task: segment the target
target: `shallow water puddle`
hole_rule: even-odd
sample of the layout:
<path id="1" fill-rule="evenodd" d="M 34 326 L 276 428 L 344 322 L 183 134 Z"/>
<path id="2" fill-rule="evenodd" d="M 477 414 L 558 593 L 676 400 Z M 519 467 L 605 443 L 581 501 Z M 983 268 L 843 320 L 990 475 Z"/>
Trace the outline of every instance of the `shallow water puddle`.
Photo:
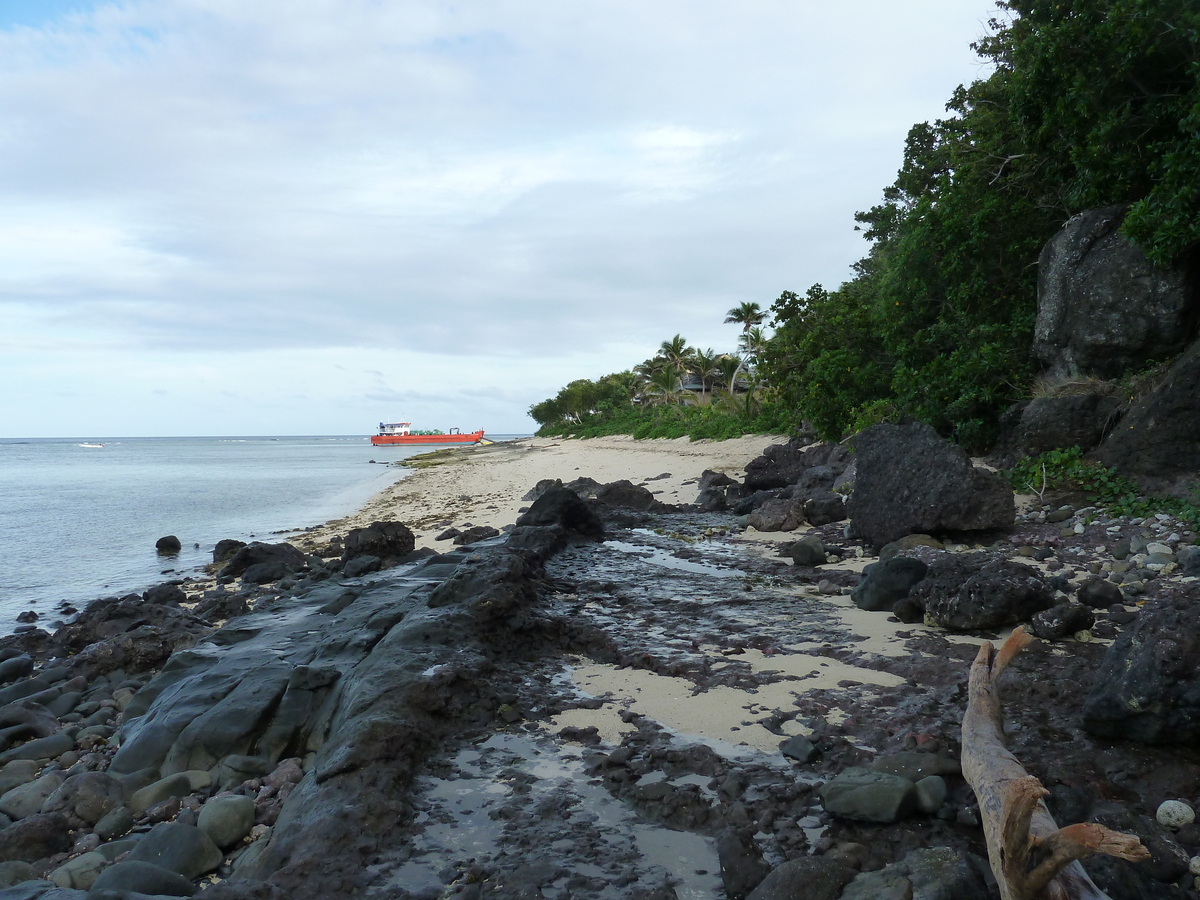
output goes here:
<path id="1" fill-rule="evenodd" d="M 727 569 L 677 558 L 666 551 L 647 546 L 609 539 L 604 542 L 604 547 L 633 555 L 645 562 L 665 568 L 692 574 L 707 575 L 724 578 L 743 577 L 744 573 L 736 569 Z"/>

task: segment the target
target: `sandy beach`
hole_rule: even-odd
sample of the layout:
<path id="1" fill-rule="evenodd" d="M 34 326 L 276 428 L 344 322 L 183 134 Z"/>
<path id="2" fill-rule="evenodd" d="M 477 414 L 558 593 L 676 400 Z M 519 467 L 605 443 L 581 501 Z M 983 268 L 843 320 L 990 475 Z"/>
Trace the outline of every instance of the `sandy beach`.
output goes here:
<path id="1" fill-rule="evenodd" d="M 579 440 L 533 437 L 495 444 L 451 449 L 440 452 L 433 466 L 418 469 L 372 498 L 364 507 L 352 515 L 329 522 L 295 539 L 296 545 L 306 550 L 327 542 L 329 538 L 378 520 L 400 520 L 414 532 L 417 548 L 445 549 L 447 544 L 433 539 L 449 526 L 488 525 L 499 529 L 513 524 L 527 502 L 521 499 L 540 479 L 558 479 L 567 482 L 586 475 L 603 484 L 623 479 L 648 487 L 662 503 L 692 503 L 697 495 L 696 480 L 706 468 L 740 478 L 747 463 L 761 454 L 765 446 L 786 441 L 783 436 L 755 435 L 727 441 L 637 440 L 623 435 Z"/>

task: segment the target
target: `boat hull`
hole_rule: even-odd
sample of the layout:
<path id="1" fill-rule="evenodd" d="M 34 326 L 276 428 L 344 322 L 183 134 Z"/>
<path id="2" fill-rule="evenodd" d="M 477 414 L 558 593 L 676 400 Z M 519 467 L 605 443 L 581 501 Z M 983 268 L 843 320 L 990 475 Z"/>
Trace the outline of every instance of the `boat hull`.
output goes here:
<path id="1" fill-rule="evenodd" d="M 430 445 L 445 444 L 466 444 L 477 443 L 483 440 L 484 432 L 481 430 L 473 433 L 461 434 L 422 435 L 413 434 L 407 435 L 371 435 L 371 444 L 376 445 L 415 445 L 426 444 Z"/>

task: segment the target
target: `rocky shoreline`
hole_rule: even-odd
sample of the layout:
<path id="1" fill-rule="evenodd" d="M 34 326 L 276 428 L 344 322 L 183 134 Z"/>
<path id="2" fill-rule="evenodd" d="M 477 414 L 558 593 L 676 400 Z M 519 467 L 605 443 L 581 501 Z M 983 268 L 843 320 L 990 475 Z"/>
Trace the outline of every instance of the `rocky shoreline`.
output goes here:
<path id="1" fill-rule="evenodd" d="M 94 603 L 53 634 L 35 628 L 0 641 L 0 826 L 0 898 L 230 897 L 499 898 L 987 898 L 995 895 L 975 801 L 958 768 L 967 671 L 981 640 L 1001 638 L 1021 620 L 1043 636 L 1013 664 L 1004 686 L 1010 749 L 1049 790 L 1048 805 L 1060 824 L 1092 820 L 1138 835 L 1153 855 L 1148 864 L 1096 858 L 1084 865 L 1114 900 L 1194 897 L 1200 827 L 1178 819 L 1160 822 L 1163 801 L 1200 802 L 1200 763 L 1193 739 L 1195 535 L 1170 517 L 1109 519 L 1078 497 L 1019 497 L 1005 524 L 906 532 L 884 547 L 870 528 L 870 452 L 790 444 L 727 470 L 599 481 L 582 472 L 525 486 L 524 509 L 492 537 L 416 549 L 418 538 L 398 522 L 313 533 L 307 545 L 224 545 L 212 582 L 160 586 L 140 595 Z M 1110 662 L 1123 644 L 1159 646 L 1159 667 L 1143 661 L 1132 689 Z M 1096 690 L 1103 681 L 1120 707 L 1128 688 L 1162 714 L 1115 719 Z M 422 534 L 495 526 L 472 519 L 431 520 Z M 968 463 L 963 478 L 987 478 Z"/>

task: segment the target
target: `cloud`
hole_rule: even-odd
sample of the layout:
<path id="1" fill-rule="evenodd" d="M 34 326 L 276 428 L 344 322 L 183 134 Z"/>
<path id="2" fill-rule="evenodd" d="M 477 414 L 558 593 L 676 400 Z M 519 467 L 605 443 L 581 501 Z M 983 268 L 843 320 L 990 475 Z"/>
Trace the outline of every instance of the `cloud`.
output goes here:
<path id="1" fill-rule="evenodd" d="M 570 378 L 625 368 L 676 331 L 703 345 L 733 345 L 722 313 L 745 299 L 767 304 L 782 290 L 838 283 L 865 248 L 853 230 L 852 212 L 873 204 L 898 167 L 908 125 L 938 115 L 953 86 L 981 73 L 967 44 L 982 33 L 991 2 L 858 0 L 854 4 L 753 0 L 733 6 L 711 0 L 444 3 L 361 0 L 130 0 L 68 5 L 54 18 L 14 17 L 0 34 L 0 348 L 0 377 L 24 377 L 43 363 L 66 372 L 89 352 L 122 364 L 161 365 L 163 377 L 213 358 L 265 383 L 262 393 L 290 405 L 275 372 L 320 363 L 328 380 L 342 384 L 359 362 L 345 347 L 371 359 L 417 353 L 440 386 L 428 403 L 483 402 L 469 393 L 492 380 L 500 361 L 519 362 L 530 393 L 487 399 L 504 428 L 529 427 L 523 409 Z M 343 426 L 339 413 L 310 404 L 305 432 Z M 193 391 L 177 395 L 217 434 L 223 423 Z M 45 429 L 52 420 L 32 406 L 6 427 Z M 128 382 L 113 380 L 101 405 L 128 406 Z M 272 371 L 249 363 L 263 352 L 280 362 Z M 146 415 L 140 428 L 151 434 L 163 419 Z"/>

